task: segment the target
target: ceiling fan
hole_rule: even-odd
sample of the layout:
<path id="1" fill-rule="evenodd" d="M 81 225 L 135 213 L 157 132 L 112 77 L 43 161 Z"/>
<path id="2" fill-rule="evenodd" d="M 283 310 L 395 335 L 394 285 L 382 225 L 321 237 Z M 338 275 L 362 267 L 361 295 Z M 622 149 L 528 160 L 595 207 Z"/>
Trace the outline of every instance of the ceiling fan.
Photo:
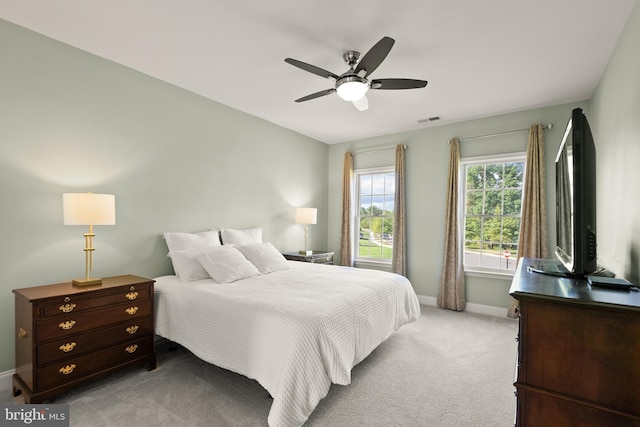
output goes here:
<path id="1" fill-rule="evenodd" d="M 421 88 L 426 86 L 428 82 L 423 80 L 393 78 L 389 79 L 366 79 L 381 64 L 392 48 L 395 40 L 389 37 L 382 37 L 363 57 L 358 51 L 346 51 L 342 57 L 350 68 L 345 73 L 338 75 L 323 69 L 292 58 L 286 58 L 285 62 L 322 77 L 335 81 L 335 87 L 314 93 L 295 100 L 295 102 L 303 102 L 337 92 L 338 96 L 346 101 L 351 101 L 358 110 L 363 111 L 368 108 L 368 100 L 365 93 L 370 89 L 392 90 Z"/>

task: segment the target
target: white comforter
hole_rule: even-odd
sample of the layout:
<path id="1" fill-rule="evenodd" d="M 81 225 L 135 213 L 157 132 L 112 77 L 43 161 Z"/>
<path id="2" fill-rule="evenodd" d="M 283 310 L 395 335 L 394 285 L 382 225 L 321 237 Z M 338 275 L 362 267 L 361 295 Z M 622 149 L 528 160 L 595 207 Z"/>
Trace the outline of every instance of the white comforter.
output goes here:
<path id="1" fill-rule="evenodd" d="M 322 398 L 326 397 L 331 383 L 346 385 L 351 382 L 351 369 L 368 355 L 394 331 L 404 324 L 416 320 L 420 313 L 419 303 L 409 281 L 403 276 L 377 271 L 290 261 L 290 269 L 241 280 L 228 284 L 219 284 L 207 279 L 185 283 L 173 275 L 156 278 L 156 333 L 187 348 L 203 360 L 256 380 L 274 397 L 268 420 L 270 426 L 298 426 L 304 423 Z"/>

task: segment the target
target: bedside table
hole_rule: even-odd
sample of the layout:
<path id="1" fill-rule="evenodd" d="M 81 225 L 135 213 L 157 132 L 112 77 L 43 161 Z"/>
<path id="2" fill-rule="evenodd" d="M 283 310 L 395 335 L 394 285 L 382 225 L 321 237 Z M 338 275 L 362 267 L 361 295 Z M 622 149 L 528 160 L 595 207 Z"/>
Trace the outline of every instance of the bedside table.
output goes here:
<path id="1" fill-rule="evenodd" d="M 156 368 L 156 356 L 154 348 L 154 280 L 131 275 L 104 278 L 102 284 L 81 287 L 73 286 L 71 282 L 12 290 L 15 295 L 15 330 L 16 368 L 13 377 L 13 396 L 23 395 L 27 404 L 41 403 L 79 384 L 106 374 L 123 367 L 146 363 L 149 371 Z"/>
<path id="2" fill-rule="evenodd" d="M 312 254 L 310 255 L 301 254 L 297 252 L 282 254 L 288 260 L 321 264 L 333 264 L 334 252 L 316 251 L 312 251 Z"/>

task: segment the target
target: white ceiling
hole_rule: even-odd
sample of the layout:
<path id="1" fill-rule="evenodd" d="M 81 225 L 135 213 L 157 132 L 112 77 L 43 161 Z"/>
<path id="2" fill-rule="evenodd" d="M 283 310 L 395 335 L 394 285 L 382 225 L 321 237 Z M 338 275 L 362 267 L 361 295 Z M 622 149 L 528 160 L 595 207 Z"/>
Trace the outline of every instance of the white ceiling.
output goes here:
<path id="1" fill-rule="evenodd" d="M 329 144 L 531 108 L 590 99 L 636 0 L 403 0 L 399 1 L 321 0 L 107 0 L 0 0 L 0 18 L 24 27 Z M 288 56 L 341 75 L 348 68 L 342 58 L 343 51 L 356 50 L 365 53 L 384 35 L 397 40 L 388 57 L 370 78 L 409 78 L 429 80 L 427 88 L 401 91 L 369 91 L 369 110 L 362 112 L 333 94 L 299 104 L 293 100 L 333 86 L 333 82 L 284 63 Z M 441 121 L 419 124 L 418 120 L 440 115 Z"/>

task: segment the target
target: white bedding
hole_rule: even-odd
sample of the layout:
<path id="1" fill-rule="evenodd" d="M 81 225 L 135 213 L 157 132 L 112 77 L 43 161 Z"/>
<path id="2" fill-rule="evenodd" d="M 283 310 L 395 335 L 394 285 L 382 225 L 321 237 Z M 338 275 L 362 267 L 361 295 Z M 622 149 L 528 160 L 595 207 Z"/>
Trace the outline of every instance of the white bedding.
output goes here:
<path id="1" fill-rule="evenodd" d="M 328 391 L 331 383 L 346 385 L 351 382 L 351 369 L 403 324 L 416 320 L 420 313 L 419 303 L 409 281 L 402 276 L 378 271 L 289 261 L 289 269 L 244 279 L 229 284 L 219 284 L 209 279 L 185 282 L 174 276 L 156 277 L 156 333 L 185 347 L 205 361 L 256 380 L 274 397 L 267 422 L 272 427 L 302 425 Z"/>

